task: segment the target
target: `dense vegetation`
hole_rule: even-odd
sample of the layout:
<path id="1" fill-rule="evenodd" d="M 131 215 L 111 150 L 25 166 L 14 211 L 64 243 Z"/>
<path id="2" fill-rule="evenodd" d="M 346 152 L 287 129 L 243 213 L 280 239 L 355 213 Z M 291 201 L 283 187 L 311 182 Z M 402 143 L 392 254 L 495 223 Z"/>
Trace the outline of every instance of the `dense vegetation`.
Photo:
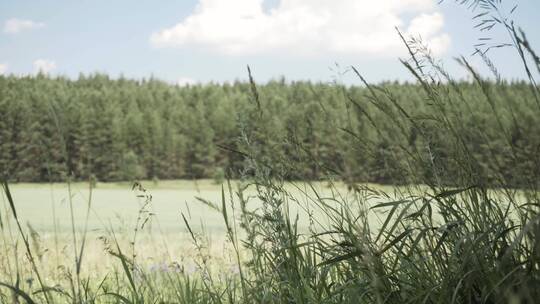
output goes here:
<path id="1" fill-rule="evenodd" d="M 94 178 L 101 181 L 143 179 L 209 178 L 222 177 L 225 171 L 232 177 L 239 177 L 243 157 L 237 153 L 241 122 L 252 97 L 250 83 L 177 87 L 156 80 L 136 81 L 123 79 L 113 80 L 104 75 L 82 76 L 77 80 L 40 76 L 33 77 L 0 76 L 0 168 L 2 176 L 13 181 L 63 181 L 68 175 L 75 180 Z M 457 165 L 450 159 L 447 135 L 432 126 L 437 123 L 435 113 L 441 110 L 462 120 L 455 131 L 467 135 L 463 138 L 473 158 L 478 159 L 479 180 L 489 183 L 500 183 L 524 186 L 530 181 L 514 172 L 517 167 L 539 168 L 534 173 L 539 174 L 540 119 L 537 114 L 533 88 L 526 82 L 502 83 L 487 82 L 477 83 L 462 82 L 443 85 L 438 89 L 448 92 L 438 104 L 426 103 L 430 97 L 420 84 L 383 83 L 373 92 L 364 86 L 348 87 L 330 84 L 275 81 L 258 86 L 259 99 L 265 113 L 264 125 L 258 130 L 273 140 L 266 149 L 266 158 L 294 160 L 295 170 L 289 170 L 288 179 L 316 180 L 333 173 L 343 176 L 349 181 L 387 183 L 409 183 L 416 182 L 404 174 L 405 158 L 395 156 L 412 147 L 423 149 L 420 132 L 424 132 L 431 144 L 430 154 L 443 182 L 455 181 Z M 386 116 L 399 110 L 413 112 L 417 128 L 400 124 Z M 497 167 L 493 167 L 485 158 L 497 158 Z M 381 102 L 375 103 L 373 98 L 385 94 Z M 436 172 L 423 172 L 434 178 Z M 501 119 L 489 119 L 494 113 Z M 361 140 L 352 146 L 354 138 Z"/>
<path id="2" fill-rule="evenodd" d="M 46 275 L 41 266 L 43 256 L 33 228 L 24 229 L 7 181 L 1 182 L 9 211 L 0 225 L 8 259 L 28 261 L 0 278 L 0 301 L 36 303 L 331 303 L 537 303 L 540 296 L 540 235 L 539 134 L 540 92 L 532 73 L 540 70 L 540 58 L 511 20 L 501 17 L 498 0 L 459 0 L 481 8 L 480 26 L 502 26 L 508 33 L 529 77 L 527 84 L 505 84 L 486 55 L 482 57 L 495 75 L 495 82 L 485 81 L 462 57 L 463 67 L 472 75 L 474 83 L 456 83 L 418 42 L 406 41 L 412 57 L 402 63 L 418 81 L 414 86 L 370 85 L 358 75 L 365 87 L 350 89 L 303 84 L 287 86 L 275 82 L 258 88 L 254 82 L 233 86 L 180 89 L 153 82 L 144 85 L 163 88 L 163 95 L 151 102 L 137 99 L 152 91 L 131 81 L 124 85 L 144 89 L 123 100 L 126 104 L 97 97 L 122 92 L 119 88 L 109 91 L 100 83 L 93 93 L 78 95 L 74 103 L 85 100 L 82 107 L 71 107 L 73 100 L 59 98 L 61 90 L 52 88 L 76 86 L 77 82 L 43 79 L 6 79 L 11 94 L 26 96 L 29 104 L 15 103 L 1 108 L 10 111 L 8 124 L 22 124 L 33 128 L 1 128 L 5 130 L 45 130 L 39 138 L 51 146 L 29 144 L 32 132 L 7 132 L 13 140 L 3 142 L 2 152 L 18 161 L 20 148 L 67 164 L 68 169 L 85 168 L 74 177 L 120 178 L 106 174 L 122 171 L 122 162 L 106 160 L 111 156 L 137 165 L 126 171 L 141 176 L 154 176 L 160 167 L 157 155 L 183 151 L 166 166 L 204 176 L 219 167 L 237 170 L 238 183 L 226 182 L 219 201 L 198 200 L 222 214 L 229 252 L 238 267 L 229 272 L 212 268 L 207 239 L 190 221 L 189 213 L 182 214 L 182 221 L 197 253 L 195 271 L 187 271 L 181 261 L 171 261 L 157 272 L 144 269 L 137 254 L 140 233 L 151 214 L 152 195 L 138 182 L 133 184 L 142 205 L 128 244 L 122 243 L 113 231 L 103 231 L 104 251 L 119 263 L 99 279 L 80 272 L 84 264 L 86 232 L 72 231 L 71 260 L 59 268 L 59 275 Z M 10 88 L 23 81 L 39 83 L 59 95 L 45 103 L 37 102 L 39 96 L 28 93 L 32 85 Z M 310 183 L 288 183 L 292 178 L 314 178 L 323 177 L 330 194 L 323 195 Z M 407 184 L 387 192 L 354 181 L 369 180 Z M 298 229 L 298 218 L 291 211 L 292 204 L 305 210 L 310 224 L 306 232 Z M 12 177 L 35 166 L 8 163 Z M 61 175 L 63 168 L 42 167 L 43 176 Z M 85 157 L 79 163 L 67 156 L 73 148 Z M 345 180 L 349 187 L 345 194 L 334 179 Z M 172 142 L 160 138 L 177 138 L 178 147 L 163 148 Z M 28 277 L 36 280 L 34 285 L 20 281 Z M 165 123 L 179 123 L 178 128 L 166 128 Z M 184 100 L 178 97 L 189 93 L 196 97 Z M 222 90 L 216 99 L 211 98 L 213 90 Z M 34 110 L 34 121 L 23 119 Z M 158 101 L 169 100 L 169 105 L 161 107 Z M 121 86 L 126 81 L 104 82 Z M 62 114 L 87 112 L 79 116 Z M 220 131 L 235 137 L 221 137 Z M 28 142 L 16 139 L 24 134 Z"/>

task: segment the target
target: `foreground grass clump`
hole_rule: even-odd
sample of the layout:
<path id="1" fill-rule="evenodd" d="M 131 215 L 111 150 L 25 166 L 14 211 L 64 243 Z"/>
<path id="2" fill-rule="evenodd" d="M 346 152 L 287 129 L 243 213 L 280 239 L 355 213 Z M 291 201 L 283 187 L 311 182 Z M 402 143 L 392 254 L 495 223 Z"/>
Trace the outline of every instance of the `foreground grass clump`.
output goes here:
<path id="1" fill-rule="evenodd" d="M 4 302 L 53 303 L 398 303 L 535 303 L 540 296 L 540 227 L 539 156 L 535 138 L 523 124 L 521 111 L 514 111 L 513 103 L 501 104 L 493 102 L 493 95 L 504 94 L 504 87 L 482 78 L 463 57 L 460 61 L 473 77 L 478 99 L 488 106 L 481 120 L 468 120 L 459 110 L 470 103 L 461 90 L 421 43 L 404 39 L 412 57 L 402 63 L 418 80 L 427 107 L 432 107 L 429 116 L 419 108 L 404 109 L 391 91 L 370 84 L 353 68 L 367 88 L 361 99 L 348 98 L 350 113 L 359 119 L 334 130 L 347 135 L 349 151 L 361 159 L 379 160 L 380 175 L 391 175 L 404 186 L 387 191 L 357 184 L 349 178 L 351 168 L 333 167 L 313 154 L 295 134 L 294 128 L 287 134 L 267 134 L 275 114 L 265 110 L 269 105 L 251 80 L 252 101 L 240 116 L 238 146 L 225 148 L 243 159 L 242 171 L 236 174 L 245 178 L 236 184 L 225 183 L 218 201 L 198 200 L 220 214 L 224 223 L 227 248 L 221 255 L 231 257 L 231 265 L 215 265 L 205 234 L 198 231 L 187 212 L 181 216 L 194 251 L 192 268 L 172 263 L 159 264 L 151 269 L 145 268 L 137 249 L 151 214 L 152 195 L 138 183 L 133 186 L 142 200 L 134 230 L 121 237 L 112 230 L 101 237 L 105 255 L 117 261 L 114 267 L 99 279 L 84 273 L 86 234 L 72 233 L 73 262 L 66 266 L 63 277 L 47 276 L 40 265 L 40 252 L 32 229 L 23 227 L 7 183 L 3 183 L 9 216 L 15 225 L 8 231 L 13 247 L 21 247 L 26 254 L 25 277 L 19 268 L 1 278 L 0 298 Z M 540 63 L 523 34 L 499 14 L 498 1 L 477 1 L 482 9 L 483 23 L 500 25 L 507 30 L 530 78 L 531 97 L 519 104 L 526 112 L 540 114 L 540 93 L 531 73 Z M 324 177 L 329 191 L 322 191 L 309 182 L 286 184 L 288 179 L 308 164 Z M 363 133 L 357 122 L 371 125 L 379 140 Z M 293 210 L 301 210 L 309 220 L 308 229 L 299 229 L 300 213 Z M 335 180 L 348 182 L 346 194 L 336 186 Z M 492 143 L 492 132 L 499 132 L 504 140 Z M 497 77 L 497 72 L 485 53 L 483 58 Z M 485 120 L 496 127 L 486 130 Z M 25 282 L 29 272 L 34 283 Z M 372 117 L 384 118 L 384 124 Z M 486 151 L 482 156 L 472 151 Z M 502 160 L 498 150 L 505 150 Z"/>

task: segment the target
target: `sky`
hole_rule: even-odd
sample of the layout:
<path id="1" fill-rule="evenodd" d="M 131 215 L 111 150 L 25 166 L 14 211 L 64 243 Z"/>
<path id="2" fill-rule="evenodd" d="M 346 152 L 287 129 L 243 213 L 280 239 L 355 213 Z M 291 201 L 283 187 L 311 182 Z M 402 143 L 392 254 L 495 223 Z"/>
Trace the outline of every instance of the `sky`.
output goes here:
<path id="1" fill-rule="evenodd" d="M 181 84 L 217 82 L 221 83 L 247 79 L 246 65 L 250 65 L 255 79 L 260 82 L 283 77 L 288 80 L 309 80 L 319 82 L 338 81 L 351 84 L 360 82 L 348 70 L 348 66 L 355 66 L 369 82 L 389 80 L 412 80 L 411 76 L 399 62 L 399 58 L 407 58 L 406 50 L 397 33 L 396 27 L 406 36 L 421 37 L 433 53 L 456 78 L 466 78 L 467 74 L 453 59 L 462 55 L 481 71 L 487 73 L 478 56 L 471 56 L 481 37 L 489 37 L 493 43 L 509 42 L 509 35 L 502 29 L 482 33 L 476 28 L 472 17 L 478 13 L 456 4 L 454 0 L 378 0 L 139 0 L 78 0 L 31 1 L 27 0 L 0 0 L 0 74 L 29 75 L 41 71 L 54 76 L 59 75 L 74 78 L 81 74 L 100 73 L 137 79 L 154 77 L 172 83 Z M 534 49 L 540 49 L 540 35 L 538 15 L 540 11 L 540 0 L 503 1 L 503 9 L 507 14 L 517 4 L 511 16 L 525 31 Z M 500 48 L 488 53 L 505 79 L 517 79 L 525 77 L 520 63 L 512 48 Z"/>

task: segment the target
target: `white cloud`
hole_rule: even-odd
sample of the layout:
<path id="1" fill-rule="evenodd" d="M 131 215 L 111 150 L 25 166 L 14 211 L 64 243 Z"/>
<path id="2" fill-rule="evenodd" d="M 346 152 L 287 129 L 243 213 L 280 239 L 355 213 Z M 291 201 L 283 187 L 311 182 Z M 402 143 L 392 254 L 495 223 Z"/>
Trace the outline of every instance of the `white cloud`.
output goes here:
<path id="1" fill-rule="evenodd" d="M 38 59 L 33 62 L 34 72 L 37 73 L 41 72 L 47 74 L 56 69 L 56 63 L 53 61 L 45 59 Z"/>
<path id="2" fill-rule="evenodd" d="M 16 34 L 26 30 L 38 29 L 39 28 L 44 27 L 44 23 L 32 21 L 33 20 L 29 20 L 13 18 L 8 20 L 7 20 L 4 25 L 4 32 L 10 34 Z"/>
<path id="3" fill-rule="evenodd" d="M 326 53 L 395 55 L 404 49 L 394 27 L 406 29 L 405 34 L 421 34 L 424 41 L 431 45 L 434 52 L 439 54 L 445 51 L 449 44 L 449 36 L 442 32 L 444 21 L 443 16 L 436 11 L 434 0 L 281 0 L 276 7 L 267 12 L 263 8 L 263 0 L 200 0 L 195 11 L 175 26 L 155 32 L 149 40 L 155 47 L 195 47 L 232 55 L 241 55 L 279 52 L 300 54 L 304 55 Z M 405 13 L 413 18 L 407 25 L 402 16 Z"/>
<path id="4" fill-rule="evenodd" d="M 2 64 L 0 64 L 0 75 L 2 75 L 6 74 L 8 69 L 8 65 L 4 63 Z"/>
<path id="5" fill-rule="evenodd" d="M 450 36 L 445 33 L 439 33 L 439 31 L 444 25 L 444 16 L 440 13 L 437 12 L 429 14 L 424 13 L 414 18 L 410 23 L 407 29 L 407 34 L 415 36 L 419 36 L 423 38 L 428 38 L 427 42 L 429 47 L 435 54 L 439 54 L 444 52 L 450 45 Z"/>
<path id="6" fill-rule="evenodd" d="M 177 85 L 180 86 L 189 86 L 197 84 L 197 81 L 191 78 L 185 77 L 180 77 L 176 82 Z"/>

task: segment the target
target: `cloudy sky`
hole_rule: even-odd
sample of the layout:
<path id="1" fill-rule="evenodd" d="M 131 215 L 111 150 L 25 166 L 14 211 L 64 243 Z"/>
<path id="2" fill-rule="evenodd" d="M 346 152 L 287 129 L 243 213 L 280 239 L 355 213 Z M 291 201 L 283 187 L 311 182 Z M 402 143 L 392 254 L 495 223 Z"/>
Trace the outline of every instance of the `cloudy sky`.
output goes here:
<path id="1" fill-rule="evenodd" d="M 51 74 L 75 77 L 81 73 L 103 72 L 113 76 L 124 75 L 131 78 L 154 77 L 179 84 L 215 81 L 220 82 L 246 79 L 246 63 L 251 66 L 257 80 L 264 81 L 282 76 L 288 79 L 330 82 L 337 77 L 348 83 L 356 82 L 350 75 L 339 76 L 348 66 L 354 65 L 371 81 L 411 79 L 398 60 L 406 51 L 396 32 L 395 27 L 407 35 L 420 36 L 455 76 L 466 77 L 452 58 L 465 54 L 476 65 L 481 64 L 478 58 L 470 58 L 479 37 L 491 37 L 495 42 L 508 42 L 508 37 L 502 30 L 486 34 L 473 29 L 474 23 L 470 18 L 476 14 L 448 0 L 440 4 L 438 0 L 179 0 L 117 0 L 113 1 L 97 0 L 78 1 L 62 0 L 49 1 L 3 0 L 0 4 L 0 74 L 33 74 L 40 70 Z M 516 2 L 519 6 L 512 15 L 525 30 L 534 47 L 540 48 L 540 33 L 537 16 L 540 11 L 540 0 L 507 1 L 505 9 L 509 12 Z M 505 78 L 518 78 L 523 76 L 517 60 L 511 59 L 513 50 L 494 50 L 491 55 Z"/>

